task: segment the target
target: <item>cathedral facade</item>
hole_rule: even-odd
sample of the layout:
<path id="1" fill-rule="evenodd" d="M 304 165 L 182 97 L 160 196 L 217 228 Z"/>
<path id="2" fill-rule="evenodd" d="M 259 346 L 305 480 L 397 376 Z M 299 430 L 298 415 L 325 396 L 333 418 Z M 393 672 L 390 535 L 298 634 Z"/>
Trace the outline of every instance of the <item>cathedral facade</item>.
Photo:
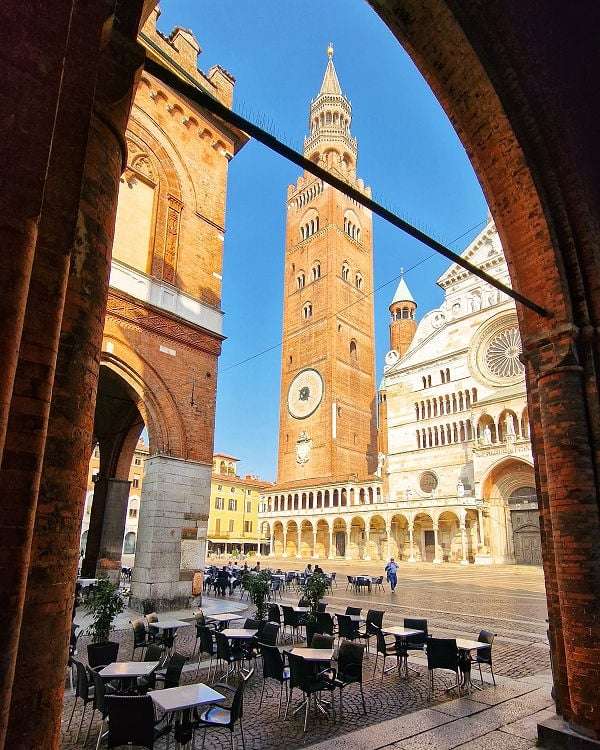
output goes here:
<path id="1" fill-rule="evenodd" d="M 437 280 L 445 295 L 440 307 L 425 314 L 416 327 L 414 316 L 416 303 L 402 279 L 391 306 L 390 343 L 378 396 L 385 500 L 392 506 L 390 552 L 407 561 L 541 564 L 539 520 L 520 339 L 514 303 L 509 297 L 455 263 Z M 509 287 L 511 280 L 495 225 L 491 221 L 461 256 Z"/>

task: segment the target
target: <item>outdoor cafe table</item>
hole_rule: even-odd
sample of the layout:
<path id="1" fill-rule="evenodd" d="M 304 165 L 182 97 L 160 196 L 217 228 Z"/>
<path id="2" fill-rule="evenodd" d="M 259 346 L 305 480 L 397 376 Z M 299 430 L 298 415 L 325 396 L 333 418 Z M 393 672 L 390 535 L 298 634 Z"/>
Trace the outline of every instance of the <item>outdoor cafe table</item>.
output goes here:
<path id="1" fill-rule="evenodd" d="M 422 635 L 424 631 L 415 629 L 407 628 L 400 626 L 383 626 L 381 629 L 384 634 L 392 635 L 401 641 L 402 645 L 406 645 L 406 639 L 411 636 L 416 635 Z M 402 664 L 400 668 L 400 674 L 402 674 L 402 665 L 404 669 L 404 675 L 408 680 L 408 665 L 407 658 L 408 660 L 407 650 L 403 648 L 401 660 Z"/>
<path id="2" fill-rule="evenodd" d="M 156 705 L 166 713 L 179 713 L 183 724 L 189 719 L 189 709 L 199 706 L 225 700 L 225 696 L 203 683 L 195 683 L 176 687 L 152 691 L 149 694 Z M 178 742 L 177 747 L 185 747 Z M 191 747 L 191 742 L 186 745 Z"/>
<path id="3" fill-rule="evenodd" d="M 149 626 L 157 630 L 162 630 L 164 634 L 164 638 L 167 653 L 172 653 L 174 642 L 174 631 L 181 627 L 189 625 L 191 623 L 178 620 L 159 620 L 154 622 L 150 622 Z"/>
<path id="4" fill-rule="evenodd" d="M 325 662 L 329 664 L 333 658 L 334 648 L 329 648 L 294 647 L 290 649 L 285 649 L 286 653 L 291 653 L 302 658 L 306 661 L 315 662 Z M 315 695 L 315 704 L 324 715 L 328 715 L 328 706 Z M 294 715 L 306 705 L 307 698 L 293 711 Z"/>
<path id="5" fill-rule="evenodd" d="M 210 622 L 214 622 L 220 624 L 220 627 L 227 627 L 229 622 L 234 619 L 243 619 L 247 616 L 229 612 L 223 613 L 217 613 L 210 615 L 206 615 L 206 619 Z"/>
<path id="6" fill-rule="evenodd" d="M 105 680 L 119 680 L 119 691 L 125 691 L 134 686 L 138 677 L 147 677 L 159 666 L 159 661 L 148 662 L 142 661 L 131 661 L 127 662 L 114 662 L 104 667 L 99 671 L 99 675 Z"/>
<path id="7" fill-rule="evenodd" d="M 239 639 L 250 639 L 258 633 L 258 629 L 254 628 L 226 628 L 220 632 L 227 638 L 232 640 Z"/>
<path id="8" fill-rule="evenodd" d="M 472 682 L 471 677 L 471 661 L 470 652 L 481 648 L 485 648 L 489 646 L 487 643 L 468 639 L 456 638 L 457 647 L 461 657 L 460 661 L 462 677 L 462 686 L 467 688 L 468 695 L 471 687 L 477 690 L 483 690 L 480 686 Z"/>

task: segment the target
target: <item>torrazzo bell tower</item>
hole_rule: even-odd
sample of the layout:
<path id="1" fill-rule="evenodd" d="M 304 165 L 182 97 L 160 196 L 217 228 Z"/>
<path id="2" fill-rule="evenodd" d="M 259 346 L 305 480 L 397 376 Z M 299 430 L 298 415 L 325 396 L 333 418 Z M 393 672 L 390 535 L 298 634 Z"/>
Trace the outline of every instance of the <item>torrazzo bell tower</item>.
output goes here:
<path id="1" fill-rule="evenodd" d="M 288 188 L 284 296 L 281 398 L 278 473 L 277 485 L 292 485 L 303 480 L 337 481 L 346 479 L 363 480 L 375 472 L 377 461 L 376 433 L 372 234 L 372 213 L 306 171 L 295 185 Z M 327 65 L 320 92 L 310 105 L 310 134 L 304 141 L 304 156 L 370 197 L 370 191 L 356 175 L 357 141 L 350 135 L 351 104 L 341 91 L 333 61 L 333 49 L 330 45 Z"/>

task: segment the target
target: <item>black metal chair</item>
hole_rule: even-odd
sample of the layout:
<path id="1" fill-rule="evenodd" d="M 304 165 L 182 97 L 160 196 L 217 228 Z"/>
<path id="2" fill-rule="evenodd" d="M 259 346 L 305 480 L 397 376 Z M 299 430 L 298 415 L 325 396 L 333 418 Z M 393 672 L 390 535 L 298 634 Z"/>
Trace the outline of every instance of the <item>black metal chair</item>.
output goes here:
<path id="1" fill-rule="evenodd" d="M 96 711 L 100 712 L 101 722 L 98 737 L 96 744 L 96 750 L 98 749 L 103 734 L 104 724 L 107 716 L 108 710 L 106 702 L 106 696 L 114 694 L 114 690 L 111 686 L 106 684 L 98 672 L 91 670 L 90 675 L 92 679 L 94 688 L 93 704 L 93 708 L 84 743 L 84 747 L 87 744 L 93 719 Z"/>
<path id="2" fill-rule="evenodd" d="M 259 709 L 261 708 L 266 681 L 266 679 L 273 679 L 280 683 L 280 690 L 278 710 L 278 719 L 280 717 L 283 689 L 285 684 L 287 702 L 288 684 L 290 677 L 290 670 L 285 664 L 285 660 L 284 656 L 275 645 L 271 645 L 264 643 L 260 643 L 259 646 L 262 657 L 263 669 L 263 685 L 259 705 Z"/>
<path id="3" fill-rule="evenodd" d="M 347 583 L 346 590 L 351 589 L 355 589 L 356 585 L 356 578 L 355 576 L 347 575 Z"/>
<path id="4" fill-rule="evenodd" d="M 221 689 L 234 692 L 233 700 L 230 707 L 219 705 L 210 706 L 197 716 L 197 724 L 198 728 L 204 728 L 204 732 L 202 744 L 203 750 L 206 734 L 206 729 L 210 727 L 217 728 L 224 728 L 229 729 L 231 738 L 231 749 L 235 750 L 234 739 L 234 733 L 235 725 L 239 722 L 240 730 L 242 741 L 242 746 L 245 750 L 245 742 L 243 730 L 243 698 L 244 690 L 248 681 L 254 673 L 253 669 L 247 673 L 241 675 L 242 678 L 236 689 L 224 683 L 218 683 L 213 686 L 217 690 Z"/>
<path id="5" fill-rule="evenodd" d="M 342 693 L 347 686 L 359 683 L 364 713 L 366 714 L 366 707 L 362 683 L 363 681 L 363 662 L 365 649 L 365 645 L 362 644 L 344 640 L 340 645 L 338 653 L 338 667 L 333 679 L 335 686 L 339 688 L 340 702 L 340 719 L 342 718 L 343 712 L 343 704 Z"/>
<path id="6" fill-rule="evenodd" d="M 384 612 L 386 611 L 369 609 L 367 612 L 365 627 L 363 631 L 358 630 L 359 639 L 364 639 L 366 643 L 367 652 L 369 652 L 369 642 L 371 638 L 375 636 L 375 631 L 373 625 L 380 629 L 382 628 Z"/>
<path id="7" fill-rule="evenodd" d="M 399 647 L 402 651 L 402 655 L 406 668 L 418 674 L 418 671 L 408 665 L 408 652 L 413 651 L 424 651 L 425 644 L 429 643 L 428 624 L 427 619 L 419 618 L 404 618 L 403 624 L 405 628 L 410 629 L 419 630 L 423 632 L 403 639 L 398 639 Z"/>
<path id="8" fill-rule="evenodd" d="M 290 628 L 292 641 L 294 643 L 301 638 L 299 631 L 303 624 L 301 621 L 300 616 L 291 606 L 281 605 L 281 609 L 283 613 L 284 634 L 287 628 Z"/>
<path id="9" fill-rule="evenodd" d="M 160 682 L 163 688 L 179 687 L 181 674 L 186 661 L 186 656 L 175 651 L 166 661 L 164 673 L 159 672 L 156 676 L 157 687 Z"/>
<path id="10" fill-rule="evenodd" d="M 206 620 L 203 612 L 201 609 L 192 613 L 195 619 L 194 623 L 196 628 L 196 639 L 194 644 L 194 648 L 192 652 L 192 656 L 194 655 L 199 644 L 200 639 L 200 635 L 199 628 L 206 626 Z"/>
<path id="11" fill-rule="evenodd" d="M 484 643 L 489 644 L 489 647 L 479 648 L 476 652 L 476 656 L 471 660 L 475 663 L 477 663 L 480 671 L 481 684 L 483 684 L 483 678 L 481 668 L 481 664 L 486 664 L 489 666 L 494 685 L 496 685 L 492 661 L 492 645 L 496 634 L 486 630 L 481 630 L 478 637 L 478 641 Z"/>
<path id="12" fill-rule="evenodd" d="M 356 616 L 360 616 L 360 615 L 362 611 L 362 607 L 347 606 L 346 609 L 345 614 L 348 615 Z"/>
<path id="13" fill-rule="evenodd" d="M 108 725 L 107 746 L 109 750 L 124 745 L 133 745 L 153 750 L 156 735 L 155 724 L 155 714 L 152 698 L 148 695 L 139 696 L 107 695 L 105 699 L 108 719 Z"/>
<path id="14" fill-rule="evenodd" d="M 334 619 L 330 613 L 324 612 L 318 612 L 316 616 L 316 622 L 318 629 L 316 632 L 324 633 L 332 636 L 337 634 L 336 632 Z"/>
<path id="15" fill-rule="evenodd" d="M 77 704 L 78 699 L 83 702 L 83 708 L 75 742 L 78 741 L 86 709 L 88 704 L 93 702 L 94 695 L 93 686 L 93 679 L 91 675 L 91 670 L 78 660 L 72 659 L 76 672 L 75 698 L 70 718 L 67 727 L 67 731 L 69 730 L 71 723 Z"/>
<path id="16" fill-rule="evenodd" d="M 357 623 L 352 620 L 350 616 L 336 613 L 337 625 L 338 625 L 337 629 L 338 641 L 342 639 L 352 640 L 356 640 L 360 638 L 360 634 L 358 628 Z"/>
<path id="17" fill-rule="evenodd" d="M 306 731 L 307 721 L 311 700 L 311 696 L 324 691 L 329 691 L 332 695 L 332 707 L 333 705 L 333 693 L 335 686 L 333 682 L 328 676 L 321 673 L 314 674 L 310 666 L 310 662 L 306 661 L 300 656 L 291 652 L 287 654 L 290 670 L 290 689 L 286 706 L 285 719 L 288 712 L 294 688 L 299 688 L 304 694 L 305 699 L 302 705 L 305 706 L 304 725 L 304 732 Z M 301 706 L 296 709 L 295 713 L 300 710 Z"/>
<path id="18" fill-rule="evenodd" d="M 276 646 L 279 636 L 280 627 L 278 623 L 266 621 L 263 625 L 260 631 L 259 643 Z"/>
<path id="19" fill-rule="evenodd" d="M 149 662 L 159 661 L 157 668 L 148 676 L 141 676 L 137 678 L 136 685 L 138 693 L 144 694 L 151 690 L 155 689 L 156 685 L 156 679 L 158 675 L 164 675 L 165 670 L 165 666 L 169 658 L 167 652 L 158 643 L 153 643 L 148 646 L 144 657 L 144 661 Z"/>
<path id="20" fill-rule="evenodd" d="M 207 677 L 207 681 L 210 681 L 210 677 L 213 664 L 213 660 L 217 653 L 217 649 L 215 637 L 215 632 L 207 626 L 201 626 L 197 628 L 199 635 L 199 646 L 197 668 L 196 676 L 198 676 L 200 669 L 200 663 L 203 655 L 209 656 L 209 664 Z"/>
<path id="21" fill-rule="evenodd" d="M 154 643 L 154 639 L 147 633 L 144 619 L 140 618 L 130 621 L 133 632 L 133 642 L 132 655 L 131 659 L 135 660 L 135 653 L 137 649 L 142 649 L 140 659 L 143 657 L 145 649 L 152 643 Z"/>
<path id="22" fill-rule="evenodd" d="M 226 636 L 221 632 L 215 632 L 216 646 L 216 654 L 218 662 L 222 665 L 226 665 L 226 671 L 222 674 L 220 679 L 227 680 L 234 670 L 237 664 L 247 659 L 247 655 L 245 651 L 239 644 L 232 646 Z"/>
<path id="23" fill-rule="evenodd" d="M 443 669 L 453 671 L 456 675 L 456 683 L 446 690 L 446 692 L 453 689 L 458 688 L 460 697 L 461 684 L 459 676 L 460 672 L 459 655 L 455 638 L 429 638 L 427 642 L 427 661 L 429 673 L 429 697 L 433 697 L 434 687 L 434 669 Z"/>
<path id="24" fill-rule="evenodd" d="M 384 676 L 391 668 L 386 669 L 385 664 L 387 658 L 392 657 L 396 660 L 396 666 L 399 671 L 400 665 L 400 655 L 397 646 L 396 640 L 392 641 L 386 641 L 385 637 L 381 629 L 374 625 L 373 628 L 376 639 L 376 658 L 373 672 L 373 676 L 375 675 L 378 661 L 380 654 L 383 658 L 382 673 L 382 682 Z"/>

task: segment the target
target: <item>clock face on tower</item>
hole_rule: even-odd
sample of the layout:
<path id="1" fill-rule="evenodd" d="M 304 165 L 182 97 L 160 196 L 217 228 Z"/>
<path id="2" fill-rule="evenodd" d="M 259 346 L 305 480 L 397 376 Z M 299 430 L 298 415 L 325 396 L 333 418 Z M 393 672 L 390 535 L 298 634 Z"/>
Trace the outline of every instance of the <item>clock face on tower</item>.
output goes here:
<path id="1" fill-rule="evenodd" d="M 292 417 L 299 419 L 303 419 L 311 415 L 318 407 L 322 399 L 324 387 L 322 378 L 319 372 L 315 369 L 311 368 L 307 368 L 298 373 L 292 381 L 289 387 L 287 397 L 287 402 L 288 410 Z"/>

